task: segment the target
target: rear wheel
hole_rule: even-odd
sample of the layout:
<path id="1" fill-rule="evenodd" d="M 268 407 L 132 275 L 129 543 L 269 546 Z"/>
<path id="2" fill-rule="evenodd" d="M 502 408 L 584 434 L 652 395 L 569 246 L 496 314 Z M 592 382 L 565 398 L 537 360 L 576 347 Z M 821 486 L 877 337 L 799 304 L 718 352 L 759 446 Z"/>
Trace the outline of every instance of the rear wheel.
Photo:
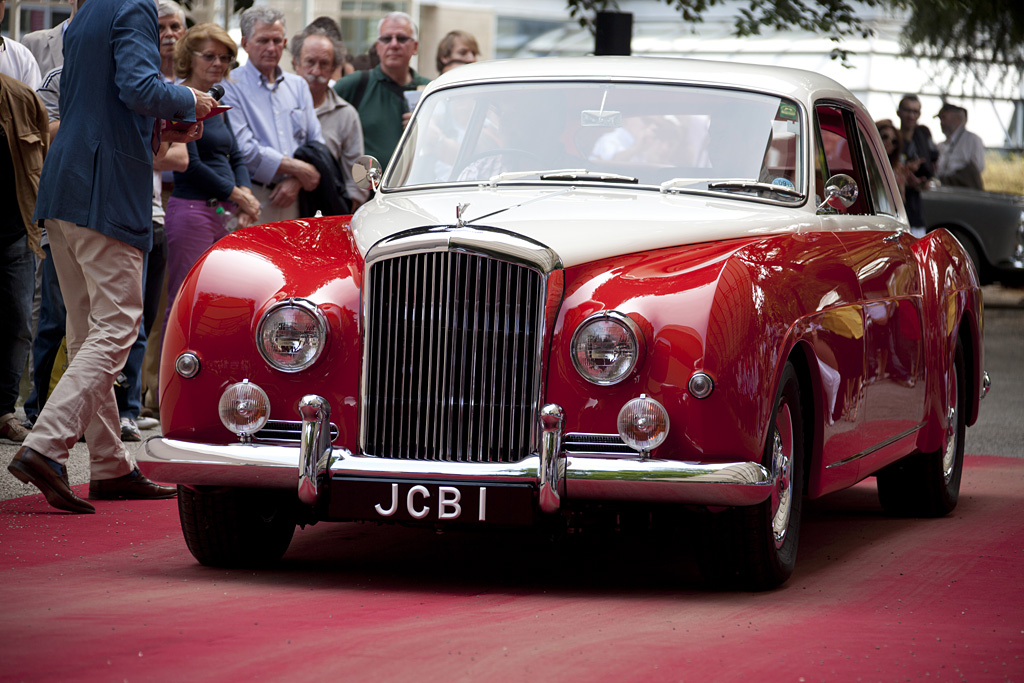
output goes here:
<path id="1" fill-rule="evenodd" d="M 214 567 L 244 567 L 263 566 L 275 563 L 283 556 L 289 545 L 296 525 L 295 494 L 271 490 L 226 488 L 213 490 L 200 490 L 178 486 L 179 515 L 186 543 L 193 556 L 202 564 Z"/>
<path id="2" fill-rule="evenodd" d="M 786 363 L 778 390 L 762 463 L 772 474 L 772 493 L 768 499 L 757 505 L 730 509 L 710 515 L 705 529 L 706 542 L 699 558 L 703 575 L 710 582 L 721 585 L 738 586 L 754 590 L 767 590 L 779 586 L 791 576 L 795 566 L 802 510 L 805 450 L 803 412 L 800 400 L 799 381 L 792 363 Z"/>
<path id="3" fill-rule="evenodd" d="M 929 453 L 917 453 L 903 459 L 879 472 L 876 477 L 879 499 L 884 509 L 891 514 L 912 517 L 938 517 L 946 515 L 957 506 L 964 456 L 966 393 L 964 352 L 962 346 L 958 341 L 947 387 L 947 418 L 942 446 L 937 450 Z"/>

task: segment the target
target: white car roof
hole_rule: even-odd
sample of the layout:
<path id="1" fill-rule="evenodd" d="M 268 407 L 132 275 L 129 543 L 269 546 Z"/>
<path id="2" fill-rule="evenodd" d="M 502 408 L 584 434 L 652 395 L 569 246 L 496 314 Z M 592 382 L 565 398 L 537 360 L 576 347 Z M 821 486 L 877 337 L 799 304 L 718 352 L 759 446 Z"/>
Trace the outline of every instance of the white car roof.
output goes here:
<path id="1" fill-rule="evenodd" d="M 854 102 L 865 108 L 850 91 L 830 78 L 806 70 L 742 63 L 670 58 L 589 56 L 514 59 L 480 62 L 458 67 L 432 82 L 428 90 L 459 84 L 515 80 L 551 79 L 556 80 L 577 80 L 582 79 L 659 81 L 686 84 L 725 86 L 773 93 L 807 103 L 823 98 Z"/>

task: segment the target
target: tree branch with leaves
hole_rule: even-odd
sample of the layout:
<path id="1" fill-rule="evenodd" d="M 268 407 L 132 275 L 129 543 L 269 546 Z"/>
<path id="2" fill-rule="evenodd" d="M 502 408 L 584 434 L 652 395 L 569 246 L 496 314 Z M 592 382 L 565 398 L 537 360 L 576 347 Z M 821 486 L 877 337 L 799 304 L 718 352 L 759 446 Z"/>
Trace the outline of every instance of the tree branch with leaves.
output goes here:
<path id="1" fill-rule="evenodd" d="M 851 51 L 840 47 L 844 38 L 854 37 L 869 38 L 873 32 L 860 15 L 864 8 L 878 8 L 909 12 L 901 39 L 902 48 L 908 56 L 946 61 L 958 76 L 972 75 L 982 81 L 993 71 L 1013 86 L 1019 86 L 1024 75 L 1024 3 L 1020 0 L 862 0 L 855 2 L 844 0 L 750 0 L 738 5 L 733 34 L 738 37 L 758 35 L 764 30 L 803 30 L 827 37 L 837 43 L 831 57 L 846 61 Z M 616 0 L 566 0 L 570 17 L 594 31 L 594 17 L 598 11 L 618 11 Z M 727 0 L 661 0 L 680 13 L 683 22 L 702 23 L 705 12 L 713 7 L 727 4 Z"/>

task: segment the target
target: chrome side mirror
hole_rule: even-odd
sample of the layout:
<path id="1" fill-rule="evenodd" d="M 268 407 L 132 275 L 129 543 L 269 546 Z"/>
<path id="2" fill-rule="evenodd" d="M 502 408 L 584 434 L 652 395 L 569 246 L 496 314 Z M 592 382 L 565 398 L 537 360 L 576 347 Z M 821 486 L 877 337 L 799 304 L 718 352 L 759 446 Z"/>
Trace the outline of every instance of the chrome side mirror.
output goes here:
<path id="1" fill-rule="evenodd" d="M 354 181 L 359 188 L 364 189 L 370 188 L 373 192 L 377 191 L 380 185 L 382 177 L 382 166 L 376 158 L 367 155 L 363 155 L 355 160 L 352 169 L 352 176 Z"/>
<path id="2" fill-rule="evenodd" d="M 825 199 L 817 208 L 817 213 L 845 213 L 855 202 L 859 195 L 859 188 L 856 182 L 851 176 L 844 174 L 838 174 L 828 179 L 825 190 Z"/>

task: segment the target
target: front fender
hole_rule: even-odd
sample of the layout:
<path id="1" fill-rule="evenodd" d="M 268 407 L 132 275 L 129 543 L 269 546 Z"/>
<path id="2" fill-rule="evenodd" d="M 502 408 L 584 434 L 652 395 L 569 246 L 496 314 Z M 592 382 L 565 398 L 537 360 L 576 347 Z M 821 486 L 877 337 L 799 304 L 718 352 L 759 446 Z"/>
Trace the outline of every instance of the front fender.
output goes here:
<path id="1" fill-rule="evenodd" d="M 163 434 L 169 438 L 210 443 L 228 443 L 237 439 L 219 422 L 217 405 L 224 388 L 245 378 L 263 387 L 271 398 L 271 419 L 298 420 L 297 403 L 305 394 L 316 393 L 329 399 L 334 409 L 331 420 L 339 426 L 339 445 L 354 449 L 356 442 L 356 400 L 359 384 L 359 328 L 360 292 L 363 264 L 348 229 L 348 217 L 332 217 L 261 225 L 238 231 L 219 241 L 195 263 L 178 293 L 164 333 L 160 373 Z M 314 365 L 299 373 L 285 373 L 270 367 L 258 353 L 255 336 L 260 317 L 271 304 L 289 297 L 307 298 L 319 307 L 328 321 L 329 344 Z M 187 350 L 200 358 L 200 371 L 194 378 L 184 379 L 174 371 L 175 359 Z"/>
<path id="2" fill-rule="evenodd" d="M 564 305 L 554 327 L 547 398 L 565 409 L 567 432 L 615 434 L 617 413 L 625 402 L 643 392 L 665 404 L 672 426 L 667 441 L 652 455 L 664 459 L 722 462 L 743 459 L 760 462 L 778 379 L 785 361 L 794 346 L 814 332 L 809 322 L 824 305 L 835 307 L 858 300 L 855 277 L 826 271 L 831 263 L 841 263 L 841 245 L 827 232 L 748 239 L 633 255 L 567 269 Z M 647 351 L 643 363 L 629 379 L 610 387 L 592 385 L 579 376 L 571 362 L 571 334 L 588 315 L 600 310 L 616 310 L 632 317 L 645 335 Z M 691 397 L 686 385 L 697 369 L 710 374 L 716 385 L 711 397 L 701 400 Z"/>

